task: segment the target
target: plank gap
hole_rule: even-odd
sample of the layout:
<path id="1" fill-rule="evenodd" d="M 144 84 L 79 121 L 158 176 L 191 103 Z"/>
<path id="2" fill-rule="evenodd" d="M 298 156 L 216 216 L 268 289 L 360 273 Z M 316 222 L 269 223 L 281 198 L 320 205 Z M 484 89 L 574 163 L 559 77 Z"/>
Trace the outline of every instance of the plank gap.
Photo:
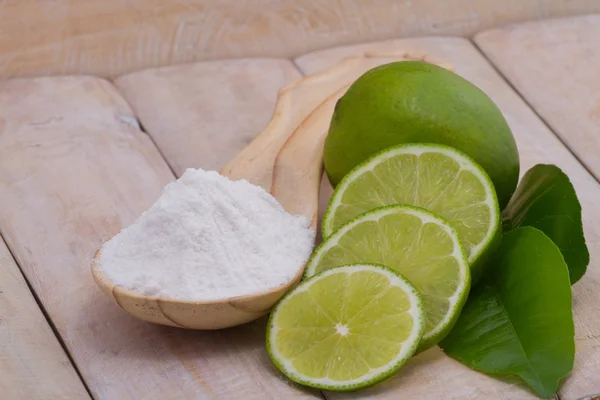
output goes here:
<path id="1" fill-rule="evenodd" d="M 600 177 L 595 175 L 590 167 L 580 158 L 563 138 L 558 133 L 556 128 L 542 115 L 538 111 L 534 106 L 516 86 L 512 82 L 496 65 L 479 44 L 474 40 L 474 36 L 470 36 L 469 40 L 483 57 L 503 80 L 531 110 L 537 117 L 559 141 L 565 148 L 577 161 L 596 182 L 600 183 Z"/>
<path id="2" fill-rule="evenodd" d="M 136 115 L 135 117 L 138 123 L 139 129 L 142 132 L 147 135 L 150 140 L 161 157 L 171 172 L 174 178 L 174 179 L 178 179 L 178 175 L 176 174 L 175 170 L 169 161 L 165 156 L 163 152 L 154 139 L 152 135 L 150 135 L 143 125 L 141 120 Z"/>
<path id="3" fill-rule="evenodd" d="M 169 66 L 144 70 L 116 78 L 114 84 L 131 107 L 144 129 L 153 140 L 170 167 L 178 178 L 188 168 L 201 168 L 207 170 L 218 170 L 233 158 L 267 126 L 275 106 L 278 91 L 286 85 L 302 77 L 290 59 L 261 58 L 226 59 Z"/>
<path id="4" fill-rule="evenodd" d="M 90 398 L 95 399 L 91 392 L 78 367 L 74 360 L 57 328 L 48 313 L 41 300 L 32 286 L 28 278 L 16 257 L 11 246 L 8 241 L 4 239 L 4 234 L 2 230 L 2 226 L 0 226 L 0 240 L 3 241 L 12 259 L 19 270 L 26 284 L 28 289 L 51 329 L 53 333 L 77 375 Z"/>

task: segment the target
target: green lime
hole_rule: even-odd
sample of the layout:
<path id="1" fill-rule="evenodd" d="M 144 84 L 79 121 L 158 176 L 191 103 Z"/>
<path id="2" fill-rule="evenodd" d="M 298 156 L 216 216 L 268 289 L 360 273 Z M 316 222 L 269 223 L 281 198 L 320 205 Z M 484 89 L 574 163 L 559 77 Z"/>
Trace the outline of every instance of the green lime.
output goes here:
<path id="1" fill-rule="evenodd" d="M 425 320 L 422 301 L 416 289 L 404 277 L 385 267 L 361 264 L 329 269 L 303 282 L 285 296 L 274 308 L 271 314 L 267 330 L 267 349 L 275 365 L 287 376 L 294 381 L 307 386 L 324 389 L 342 391 L 354 390 L 374 384 L 388 377 L 400 368 L 415 352 L 424 330 Z"/>
<path id="2" fill-rule="evenodd" d="M 423 299 L 427 322 L 426 328 L 420 348 L 424 349 L 436 344 L 447 334 L 454 324 L 466 300 L 470 286 L 470 273 L 465 253 L 456 231 L 443 219 L 423 209 L 411 206 L 399 205 L 380 208 L 366 212 L 342 227 L 324 241 L 315 251 L 306 266 L 305 277 L 309 277 L 324 270 L 342 265 L 357 263 L 383 264 L 405 276 L 420 292 Z"/>
<path id="3" fill-rule="evenodd" d="M 324 162 L 330 182 L 335 186 L 354 167 L 379 151 L 397 144 L 410 143 L 436 143 L 448 145 L 466 153 L 484 168 L 494 184 L 501 208 L 506 205 L 517 184 L 519 173 L 519 157 L 515 141 L 508 125 L 499 109 L 489 97 L 476 86 L 454 73 L 438 66 L 422 62 L 405 61 L 392 63 L 377 67 L 363 74 L 337 103 L 325 145 Z"/>
<path id="4" fill-rule="evenodd" d="M 486 258 L 499 243 L 501 228 L 500 212 L 492 183 L 484 171 L 471 159 L 463 153 L 446 146 L 425 144 L 408 144 L 392 147 L 375 155 L 352 170 L 336 188 L 329 202 L 322 224 L 323 237 L 326 238 L 343 225 L 364 212 L 383 206 L 397 204 L 406 204 L 420 207 L 440 215 L 456 229 L 467 253 L 474 281 L 481 276 Z"/>

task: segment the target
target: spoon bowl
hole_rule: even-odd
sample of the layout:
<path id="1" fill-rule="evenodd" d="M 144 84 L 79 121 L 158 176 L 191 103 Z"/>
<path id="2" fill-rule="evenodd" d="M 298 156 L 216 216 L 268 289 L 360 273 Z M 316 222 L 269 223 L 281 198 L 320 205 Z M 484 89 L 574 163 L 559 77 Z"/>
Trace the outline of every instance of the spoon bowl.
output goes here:
<path id="1" fill-rule="evenodd" d="M 304 78 L 287 86 L 280 91 L 272 118 L 265 130 L 219 172 L 233 180 L 245 179 L 271 192 L 288 213 L 306 216 L 310 221 L 316 237 L 319 196 L 319 189 L 323 172 L 323 148 L 333 110 L 337 101 L 360 75 L 372 68 L 389 62 L 418 59 L 428 61 L 427 56 L 402 53 L 392 53 L 378 54 L 369 53 L 347 58 L 327 70 Z M 296 274 L 289 282 L 262 292 L 243 296 L 198 302 L 147 296 L 116 285 L 102 272 L 100 264 L 101 248 L 97 251 L 92 264 L 92 274 L 97 285 L 124 310 L 136 318 L 157 324 L 192 329 L 210 330 L 230 327 L 249 322 L 265 315 L 282 296 L 300 281 L 304 270 L 304 265 L 299 266 Z M 443 62 L 436 63 L 448 66 Z"/>
<path id="2" fill-rule="evenodd" d="M 235 326 L 252 321 L 265 315 L 273 305 L 283 296 L 290 286 L 297 284 L 302 276 L 303 268 L 299 270 L 291 281 L 280 286 L 261 293 L 215 300 L 193 302 L 159 297 L 147 296 L 113 284 L 100 269 L 97 262 L 102 250 L 97 250 L 92 267 L 92 274 L 95 281 L 102 291 L 116 302 L 123 309 L 136 318 L 158 324 L 183 328 L 205 330 L 212 330 Z"/>

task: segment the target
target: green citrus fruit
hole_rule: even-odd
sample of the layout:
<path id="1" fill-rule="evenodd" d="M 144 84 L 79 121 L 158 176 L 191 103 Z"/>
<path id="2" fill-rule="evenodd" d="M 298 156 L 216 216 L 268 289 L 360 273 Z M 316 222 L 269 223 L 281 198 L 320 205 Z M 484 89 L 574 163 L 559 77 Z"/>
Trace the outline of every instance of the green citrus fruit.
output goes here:
<path id="1" fill-rule="evenodd" d="M 493 182 L 502 208 L 506 205 L 517 184 L 519 173 L 519 158 L 515 141 L 508 125 L 497 106 L 483 91 L 458 75 L 441 67 L 422 62 L 405 61 L 386 64 L 370 70 L 357 79 L 337 103 L 325 144 L 324 161 L 327 174 L 332 185 L 336 186 L 351 169 L 375 153 L 394 145 L 406 143 L 436 143 L 443 144 L 462 150 L 483 167 Z"/>
<path id="2" fill-rule="evenodd" d="M 415 353 L 425 326 L 425 316 L 422 301 L 417 290 L 405 278 L 391 270 L 381 266 L 360 264 L 329 269 L 303 282 L 284 297 L 274 308 L 271 314 L 267 330 L 267 350 L 275 365 L 287 376 L 295 382 L 317 388 L 340 391 L 353 390 L 369 386 L 388 377 L 400 368 Z"/>

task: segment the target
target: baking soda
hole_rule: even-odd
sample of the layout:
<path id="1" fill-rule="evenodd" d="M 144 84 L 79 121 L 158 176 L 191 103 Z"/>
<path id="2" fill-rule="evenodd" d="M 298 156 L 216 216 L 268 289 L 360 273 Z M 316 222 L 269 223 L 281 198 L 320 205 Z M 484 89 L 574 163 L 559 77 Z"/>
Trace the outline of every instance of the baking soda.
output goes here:
<path id="1" fill-rule="evenodd" d="M 315 233 L 306 217 L 288 214 L 274 197 L 261 188 L 246 181 L 232 181 L 216 172 L 189 168 L 178 180 L 166 186 L 159 199 L 131 225 L 104 244 L 97 265 L 113 283 L 144 295 L 192 301 L 207 301 L 252 294 L 280 286 L 290 281 L 308 259 L 312 250 Z"/>

